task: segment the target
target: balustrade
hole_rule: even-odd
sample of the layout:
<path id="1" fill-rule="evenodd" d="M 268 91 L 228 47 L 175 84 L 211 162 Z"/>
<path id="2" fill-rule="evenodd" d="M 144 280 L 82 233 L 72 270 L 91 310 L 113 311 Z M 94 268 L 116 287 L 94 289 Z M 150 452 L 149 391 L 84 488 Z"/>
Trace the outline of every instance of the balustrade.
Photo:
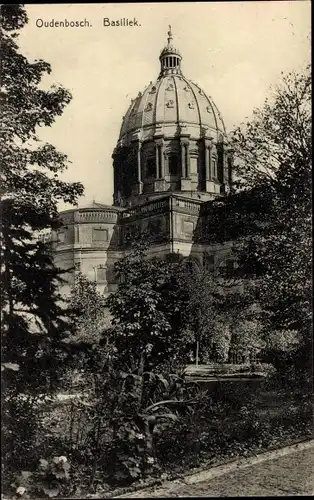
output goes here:
<path id="1" fill-rule="evenodd" d="M 117 213 L 112 211 L 94 210 L 90 211 L 82 212 L 79 213 L 79 218 L 80 222 L 86 221 L 90 222 L 91 221 L 109 221 L 107 220 L 114 222 L 117 220 Z"/>

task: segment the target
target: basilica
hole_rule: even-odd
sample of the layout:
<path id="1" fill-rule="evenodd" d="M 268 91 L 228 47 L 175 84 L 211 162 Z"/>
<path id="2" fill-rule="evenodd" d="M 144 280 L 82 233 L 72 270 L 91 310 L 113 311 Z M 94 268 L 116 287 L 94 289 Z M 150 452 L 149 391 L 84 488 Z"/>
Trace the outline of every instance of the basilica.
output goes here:
<path id="1" fill-rule="evenodd" d="M 113 205 L 107 205 L 94 202 L 90 205 L 65 211 L 60 214 L 63 226 L 52 236 L 56 265 L 63 269 L 74 269 L 67 274 L 67 283 L 63 287 L 63 293 L 68 294 L 77 269 L 96 283 L 99 290 L 108 293 L 115 290 L 116 282 L 113 270 L 115 262 L 124 256 L 128 250 L 128 236 L 143 231 L 151 236 L 150 255 L 164 256 L 169 253 L 178 253 L 198 269 L 206 268 L 213 271 L 233 264 L 230 246 L 208 243 L 201 236 L 202 220 L 211 209 L 212 201 L 228 193 L 232 180 L 233 153 L 229 146 L 224 122 L 215 104 L 205 91 L 183 74 L 182 65 L 182 55 L 174 43 L 171 28 L 169 27 L 167 43 L 160 53 L 160 71 L 156 80 L 149 83 L 131 102 L 122 121 L 119 137 L 112 155 L 114 178 Z"/>

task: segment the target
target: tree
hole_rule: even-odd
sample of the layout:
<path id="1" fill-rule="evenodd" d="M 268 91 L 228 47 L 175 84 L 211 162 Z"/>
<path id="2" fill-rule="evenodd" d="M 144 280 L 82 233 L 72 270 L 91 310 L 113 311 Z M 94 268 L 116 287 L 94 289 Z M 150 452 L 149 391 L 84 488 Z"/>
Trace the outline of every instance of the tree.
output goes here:
<path id="1" fill-rule="evenodd" d="M 179 261 L 174 259 L 148 258 L 147 253 L 147 246 L 141 242 L 136 242 L 128 255 L 115 264 L 116 276 L 119 282 L 117 291 L 108 297 L 107 305 L 113 317 L 112 339 L 119 354 L 119 360 L 124 360 L 126 371 L 140 371 L 154 368 L 166 362 L 176 361 L 185 356 L 191 347 L 191 339 L 185 338 L 183 332 L 183 316 L 182 312 L 187 302 L 187 294 L 181 285 L 184 271 Z"/>
<path id="2" fill-rule="evenodd" d="M 188 299 L 187 304 L 183 312 L 185 329 L 191 332 L 191 336 L 195 339 L 195 350 L 194 352 L 196 364 L 211 361 L 227 361 L 230 340 L 228 318 L 224 311 L 220 307 L 221 297 L 226 291 L 227 283 L 222 284 L 212 273 L 206 272 L 199 272 L 195 271 L 191 273 L 186 273 L 186 278 L 183 283 L 188 295 Z"/>
<path id="3" fill-rule="evenodd" d="M 238 192 L 217 203 L 212 217 L 208 222 L 207 231 L 217 238 L 237 241 L 236 248 L 242 277 L 249 279 L 254 289 L 252 299 L 259 304 L 260 310 L 259 316 L 263 323 L 266 344 L 269 349 L 274 332 L 286 332 L 289 339 L 293 331 L 300 333 L 299 355 L 294 351 L 294 359 L 303 360 L 309 368 L 309 356 L 304 354 L 310 352 L 311 334 L 311 271 L 312 267 L 311 254 L 311 174 L 312 160 L 311 137 L 311 76 L 308 67 L 303 74 L 290 73 L 284 77 L 281 84 L 275 88 L 271 99 L 266 101 L 263 109 L 255 111 L 253 120 L 242 127 L 235 129 L 232 140 L 238 162 L 235 166 L 237 177 L 235 184 Z"/>
<path id="4" fill-rule="evenodd" d="M 111 318 L 108 310 L 106 307 L 106 297 L 97 290 L 96 282 L 90 280 L 80 272 L 76 272 L 75 278 L 68 301 L 68 305 L 72 320 L 74 333 L 71 337 L 73 341 L 80 343 L 94 344 L 100 341 L 101 335 L 105 329 L 109 328 Z"/>
<path id="5" fill-rule="evenodd" d="M 41 143 L 37 133 L 39 127 L 52 125 L 71 99 L 70 93 L 61 86 L 54 86 L 44 91 L 39 85 L 44 75 L 51 72 L 51 66 L 42 60 L 31 62 L 20 53 L 17 42 L 18 32 L 29 21 L 23 5 L 3 4 L 1 8 L 1 127 L 1 211 L 2 215 L 1 236 L 1 276 L 2 322 L 2 358 L 5 368 L 12 364 L 19 367 L 19 371 L 5 370 L 6 410 L 10 413 L 8 398 L 16 398 L 22 395 L 27 398 L 49 389 L 60 367 L 63 351 L 60 339 L 68 328 L 68 324 L 60 295 L 58 291 L 61 275 L 54 265 L 52 252 L 49 245 L 40 238 L 42 232 L 57 228 L 59 224 L 57 206 L 60 201 L 74 204 L 83 191 L 81 183 L 68 183 L 61 180 L 59 175 L 67 168 L 67 157 L 50 144 Z M 16 430 L 18 435 L 20 423 L 16 414 Z M 17 458 L 19 453 L 16 445 Z"/>
<path id="6" fill-rule="evenodd" d="M 293 195 L 293 182 L 298 179 L 298 185 L 294 187 L 305 189 L 306 194 L 310 194 L 310 168 L 312 159 L 311 148 L 311 78 L 310 67 L 307 67 L 303 73 L 292 72 L 287 75 L 282 75 L 282 81 L 271 89 L 272 94 L 270 98 L 266 100 L 262 108 L 253 112 L 254 119 L 241 127 L 236 128 L 232 135 L 231 139 L 237 161 L 234 166 L 236 176 L 235 187 L 250 188 L 272 186 L 282 192 L 286 191 Z"/>
<path id="7" fill-rule="evenodd" d="M 96 283 L 90 280 L 80 272 L 75 273 L 75 278 L 70 295 L 67 299 L 67 309 L 71 326 L 71 330 L 63 341 L 66 346 L 69 357 L 67 376 L 63 380 L 66 389 L 75 390 L 82 393 L 90 383 L 90 378 L 98 374 L 102 377 L 103 366 L 105 362 L 108 352 L 114 348 L 109 344 L 108 339 L 100 345 L 104 331 L 110 328 L 111 322 L 111 318 L 106 303 L 106 297 L 98 291 Z"/>

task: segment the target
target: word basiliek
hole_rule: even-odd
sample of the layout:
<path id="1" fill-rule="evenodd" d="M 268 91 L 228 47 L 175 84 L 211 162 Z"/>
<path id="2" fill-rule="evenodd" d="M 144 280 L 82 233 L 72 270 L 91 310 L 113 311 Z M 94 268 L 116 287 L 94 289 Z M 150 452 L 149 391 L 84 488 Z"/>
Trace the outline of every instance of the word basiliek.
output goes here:
<path id="1" fill-rule="evenodd" d="M 103 19 L 103 26 L 106 27 L 124 27 L 141 26 L 141 25 L 138 20 L 134 17 L 133 19 L 123 18 L 122 18 L 118 20 L 111 20 L 110 18 L 106 17 L 104 18 Z"/>

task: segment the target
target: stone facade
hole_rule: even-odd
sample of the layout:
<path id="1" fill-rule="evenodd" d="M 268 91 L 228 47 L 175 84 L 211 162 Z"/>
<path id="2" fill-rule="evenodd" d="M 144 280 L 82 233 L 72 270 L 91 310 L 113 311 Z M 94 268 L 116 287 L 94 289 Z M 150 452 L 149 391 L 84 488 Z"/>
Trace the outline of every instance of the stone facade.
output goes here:
<path id="1" fill-rule="evenodd" d="M 125 244 L 128 234 L 146 230 L 153 238 L 149 254 L 163 256 L 170 252 L 178 253 L 194 262 L 197 268 L 217 269 L 222 265 L 227 265 L 231 248 L 208 245 L 199 236 L 202 225 L 202 214 L 207 212 L 200 208 L 228 192 L 232 178 L 232 155 L 222 117 L 212 99 L 196 84 L 184 77 L 181 68 L 182 54 L 173 46 L 172 33 L 169 29 L 167 44 L 160 54 L 161 70 L 156 82 L 152 82 L 132 101 L 123 120 L 118 141 L 113 153 L 114 185 L 113 206 L 94 203 L 89 206 L 61 212 L 62 227 L 53 237 L 56 264 L 63 269 L 70 269 L 62 292 L 67 294 L 74 277 L 75 269 L 79 269 L 89 278 L 96 281 L 100 291 L 107 292 L 113 291 L 116 285 L 113 273 L 113 263 L 124 256 L 128 249 Z"/>

